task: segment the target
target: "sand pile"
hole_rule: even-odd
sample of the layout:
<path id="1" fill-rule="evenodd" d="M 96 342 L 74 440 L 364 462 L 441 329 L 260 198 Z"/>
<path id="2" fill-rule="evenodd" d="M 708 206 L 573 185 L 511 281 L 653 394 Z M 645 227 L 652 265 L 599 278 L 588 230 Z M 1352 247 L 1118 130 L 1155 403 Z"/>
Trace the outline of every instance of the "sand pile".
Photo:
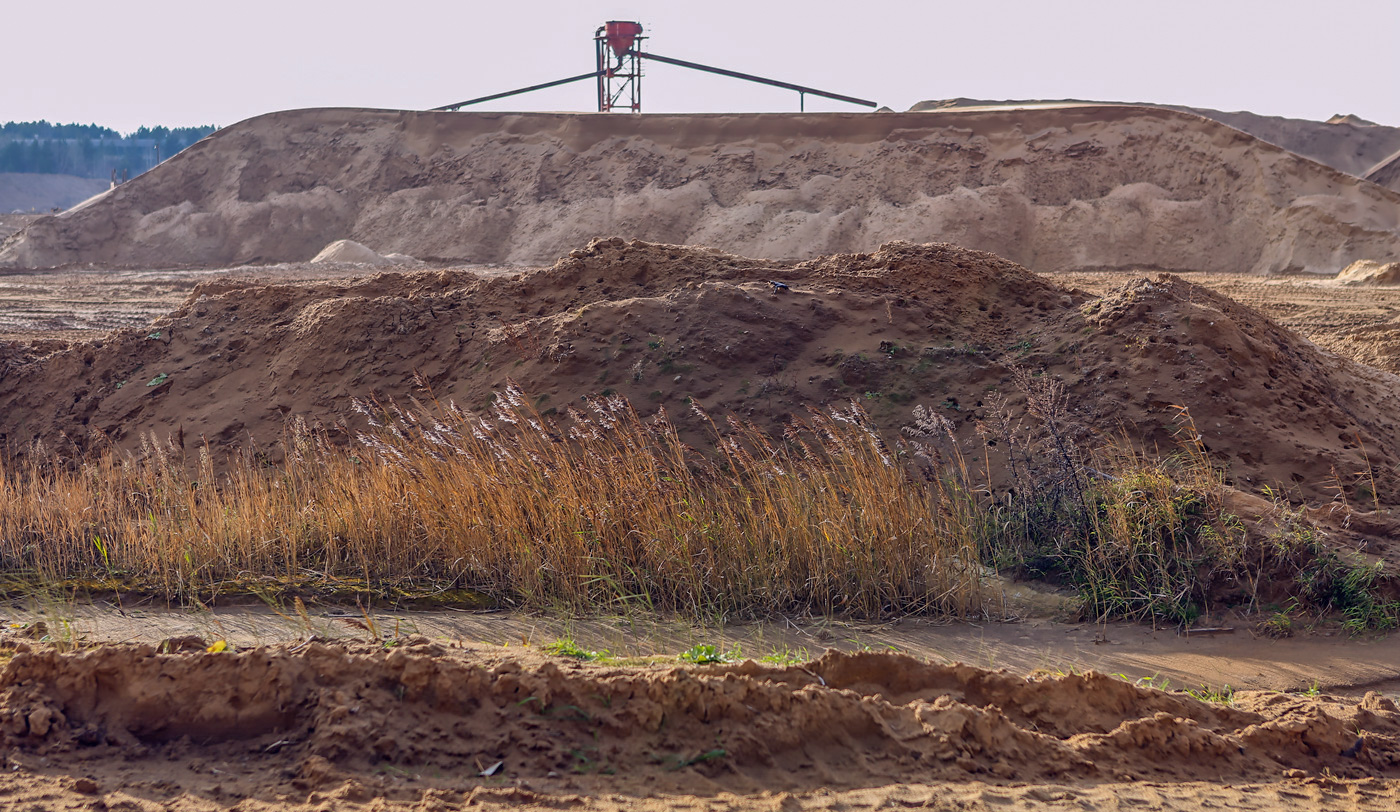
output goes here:
<path id="1" fill-rule="evenodd" d="M 313 263 L 343 263 L 364 264 L 380 266 L 391 264 L 390 260 L 367 247 L 351 240 L 338 240 L 329 244 L 310 260 Z"/>
<path id="2" fill-rule="evenodd" d="M 33 268 L 84 262 L 110 266 L 190 264 L 206 266 L 308 260 L 332 240 L 345 238 L 422 258 L 517 264 L 547 261 L 599 235 L 616 234 L 662 242 L 710 245 L 749 256 L 802 259 L 842 251 L 871 251 L 886 240 L 945 241 L 997 253 L 1037 270 L 1143 268 L 1266 273 L 1292 271 L 1336 273 L 1354 260 L 1400 251 L 1400 197 L 1193 114 L 1128 106 L 1082 106 L 1074 108 L 930 113 L 604 116 L 585 114 L 420 113 L 333 109 L 284 112 L 256 118 L 223 130 L 82 210 L 40 220 L 0 247 L 0 264 Z"/>
<path id="3" fill-rule="evenodd" d="M 1383 285 L 1400 284 L 1400 262 L 1378 262 L 1371 260 L 1359 260 L 1346 267 L 1337 277 L 1337 281 L 1343 284 L 1354 285 Z"/>
<path id="4" fill-rule="evenodd" d="M 453 271 L 386 273 L 342 283 L 261 284 L 224 280 L 200 285 L 181 308 L 145 328 L 124 330 L 47 355 L 6 348 L 10 366 L 0 379 L 0 435 L 17 452 L 39 437 L 52 448 L 90 448 L 112 443 L 136 451 L 146 439 L 260 447 L 275 459 L 286 419 L 300 415 L 340 438 L 359 426 L 350 398 L 435 398 L 480 411 L 512 379 L 534 397 L 540 410 L 561 409 L 585 395 L 621 392 L 644 412 L 665 405 L 694 444 L 713 440 L 686 405 L 695 401 L 715 414 L 733 413 L 776 431 L 808 408 L 859 400 L 890 435 L 909 423 L 912 406 L 922 404 L 953 420 L 970 459 L 984 458 L 979 426 L 992 419 L 1000 398 L 1014 414 L 1025 408 L 1016 368 L 1066 384 L 1074 423 L 1089 443 L 1122 431 L 1151 450 L 1176 448 L 1180 406 L 1187 407 L 1208 448 L 1242 490 L 1271 486 L 1320 503 L 1332 500 L 1338 486 L 1362 503 L 1400 504 L 1400 442 L 1391 426 L 1400 404 L 1400 378 L 1331 355 L 1229 299 L 1171 276 L 1128 283 L 1099 297 L 1064 289 L 997 256 L 946 245 L 889 244 L 874 254 L 841 254 L 802 263 L 747 259 L 717 251 L 610 239 L 593 243 L 545 269 L 494 279 Z"/>
<path id="5" fill-rule="evenodd" d="M 310 260 L 310 263 L 319 265 L 332 264 L 382 267 L 393 266 L 413 266 L 422 264 L 412 257 L 398 253 L 382 255 L 364 245 L 354 241 L 341 239 L 329 244 Z"/>
<path id="6" fill-rule="evenodd" d="M 1394 777 L 1400 772 L 1400 713 L 1392 701 L 1372 692 L 1359 703 L 1267 693 L 1238 693 L 1229 707 L 1142 687 L 1096 673 L 1032 679 L 960 665 L 934 666 L 900 655 L 828 653 L 800 667 L 771 667 L 752 663 L 701 668 L 588 668 L 570 662 L 517 660 L 436 645 L 420 638 L 390 652 L 369 644 L 348 648 L 317 643 L 217 654 L 160 654 L 148 646 L 108 646 L 80 654 L 20 650 L 0 676 L 0 731 L 8 748 L 44 756 L 53 764 L 92 765 L 95 756 L 134 758 L 159 774 L 172 764 L 257 761 L 258 771 L 220 770 L 239 794 L 259 795 L 289 781 L 301 789 L 333 789 L 391 766 L 447 788 L 595 773 L 611 792 L 738 793 L 949 781 L 1263 781 L 1323 773 L 1339 778 Z M 499 781 L 478 782 L 484 770 Z"/>

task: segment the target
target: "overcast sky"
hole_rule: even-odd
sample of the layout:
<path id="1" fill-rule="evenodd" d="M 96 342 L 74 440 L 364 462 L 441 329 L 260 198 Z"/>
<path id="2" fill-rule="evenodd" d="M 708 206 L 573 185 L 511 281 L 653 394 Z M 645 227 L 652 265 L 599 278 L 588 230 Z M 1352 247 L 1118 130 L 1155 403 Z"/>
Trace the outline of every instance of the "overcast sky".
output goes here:
<path id="1" fill-rule="evenodd" d="M 901 111 L 920 100 L 962 96 L 989 99 L 1070 98 L 1159 102 L 1314 119 L 1347 113 L 1400 127 L 1400 63 L 1393 46 L 1400 29 L 1400 0 L 1212 0 L 1179 0 L 1175 2 L 1007 0 L 809 2 L 525 0 L 398 0 L 391 2 L 296 0 L 152 4 L 91 0 L 5 0 L 0 15 L 0 119 L 104 124 L 126 133 L 141 125 L 226 125 L 265 112 L 299 107 L 346 106 L 423 109 L 593 70 L 592 32 L 606 19 L 639 20 L 647 30 L 645 50 L 866 98 Z M 797 94 L 649 62 L 643 110 L 654 112 L 796 111 Z M 593 86 L 585 82 L 483 105 L 486 110 L 596 110 Z M 848 105 L 808 98 L 808 110 L 860 110 Z"/>

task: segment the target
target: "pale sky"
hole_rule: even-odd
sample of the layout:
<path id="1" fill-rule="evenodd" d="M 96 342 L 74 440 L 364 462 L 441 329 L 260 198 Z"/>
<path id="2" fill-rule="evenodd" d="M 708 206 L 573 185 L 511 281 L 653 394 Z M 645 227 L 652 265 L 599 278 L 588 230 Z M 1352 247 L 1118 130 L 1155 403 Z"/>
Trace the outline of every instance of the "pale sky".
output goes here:
<path id="1" fill-rule="evenodd" d="M 989 99 L 1070 98 L 1168 103 L 1320 120 L 1347 112 L 1381 123 L 1400 127 L 1400 62 L 1392 44 L 1400 29 L 1400 0 L 1233 0 L 1164 2 L 1013 0 L 808 2 L 527 0 L 395 0 L 249 0 L 214 3 L 127 3 L 110 0 L 1 0 L 0 120 L 99 123 L 127 133 L 140 125 L 222 125 L 280 109 L 329 106 L 423 109 L 593 70 L 593 31 L 607 19 L 638 20 L 647 29 L 644 50 L 869 99 L 901 111 L 921 100 L 962 96 Z M 649 112 L 796 111 L 797 94 L 651 62 L 645 70 L 643 109 Z M 483 110 L 596 110 L 593 84 L 584 82 L 479 106 Z M 856 111 L 866 109 L 808 97 L 807 110 Z"/>

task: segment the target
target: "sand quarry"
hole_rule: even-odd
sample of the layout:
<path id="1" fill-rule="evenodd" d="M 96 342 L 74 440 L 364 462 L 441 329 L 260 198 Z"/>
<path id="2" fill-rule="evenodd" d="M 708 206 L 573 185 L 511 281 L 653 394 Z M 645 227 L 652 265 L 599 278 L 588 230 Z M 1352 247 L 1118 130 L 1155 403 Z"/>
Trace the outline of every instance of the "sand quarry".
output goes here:
<path id="1" fill-rule="evenodd" d="M 269 114 L 222 130 L 152 171 L 60 215 L 7 220 L 0 252 L 0 439 L 12 456 L 150 447 L 254 449 L 276 466 L 287 422 L 300 419 L 345 444 L 364 426 L 350 399 L 449 401 L 476 410 L 514 381 L 545 411 L 600 393 L 622 393 L 643 411 L 664 408 L 693 445 L 709 441 L 690 403 L 776 432 L 807 410 L 858 400 L 892 437 L 920 404 L 952 420 L 955 442 L 976 458 L 994 404 L 1024 413 L 1018 370 L 1063 382 L 1079 440 L 1121 435 L 1143 450 L 1176 449 L 1184 406 L 1247 520 L 1270 513 L 1264 489 L 1305 510 L 1332 546 L 1393 572 L 1400 557 L 1400 286 L 1400 192 L 1394 188 L 1394 130 L 1344 117 L 1325 124 L 1135 105 L 954 102 L 902 114 L 621 116 L 313 110 Z M 837 618 L 783 618 L 741 626 L 316 605 L 299 618 L 256 604 L 175 608 L 109 596 L 93 603 L 17 597 L 9 605 L 0 690 L 1 806 L 18 809 L 202 810 L 539 808 L 1400 809 L 1400 654 L 1385 635 L 1352 636 L 1325 622 L 1285 640 L 1259 637 L 1244 613 L 1208 618 L 1201 632 L 1081 621 L 1070 596 L 1042 586 L 1007 585 L 1008 621 L 945 626 L 912 617 L 862 625 Z M 674 655 L 700 642 L 785 657 L 685 666 Z M 542 645 L 565 635 L 616 656 L 602 664 L 546 654 Z M 1232 702 L 1157 689 L 1231 685 Z"/>

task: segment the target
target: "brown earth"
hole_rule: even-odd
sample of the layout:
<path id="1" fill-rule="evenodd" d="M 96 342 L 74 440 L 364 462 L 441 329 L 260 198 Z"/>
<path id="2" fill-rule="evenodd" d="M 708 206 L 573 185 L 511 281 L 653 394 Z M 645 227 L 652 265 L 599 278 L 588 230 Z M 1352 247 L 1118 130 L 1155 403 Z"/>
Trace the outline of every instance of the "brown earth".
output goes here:
<path id="1" fill-rule="evenodd" d="M 1400 257 L 1400 194 L 1365 183 L 1200 116 L 1159 108 L 1085 105 L 1052 109 L 861 114 L 647 115 L 432 113 L 333 109 L 278 112 L 232 126 L 84 207 L 36 222 L 0 247 L 0 262 L 14 267 L 224 265 L 307 260 L 335 239 L 353 239 L 378 252 L 469 262 L 544 263 L 600 234 L 712 246 L 750 256 L 803 259 L 843 251 L 871 251 L 887 240 L 945 241 L 997 253 L 1039 271 L 1122 268 L 1268 273 L 1303 271 L 1334 274 L 1355 260 Z"/>
<path id="2" fill-rule="evenodd" d="M 593 666 L 534 654 L 409 638 L 393 646 L 312 642 L 210 654 L 200 639 L 175 639 L 161 647 L 111 645 L 69 654 L 9 639 L 13 654 L 0 677 L 0 727 L 9 768 L 0 793 L 9 806 L 28 809 L 444 809 L 493 804 L 537 808 L 849 808 L 853 806 L 929 806 L 942 809 L 1141 808 L 1311 808 L 1391 809 L 1400 797 L 1400 713 L 1392 700 L 1374 691 L 1353 699 L 1237 691 L 1228 705 L 1142 687 L 1097 672 L 1030 678 L 963 665 L 934 666 L 903 655 L 829 652 L 818 660 L 796 666 L 724 665 L 685 668 Z"/>
<path id="3" fill-rule="evenodd" d="M 954 420 L 969 458 L 984 458 L 978 425 L 990 419 L 1001 397 L 1014 415 L 1025 403 L 1012 372 L 1020 368 L 1063 382 L 1084 441 L 1124 434 L 1148 449 L 1172 450 L 1181 427 L 1177 406 L 1187 407 L 1206 446 L 1242 490 L 1268 485 L 1310 502 L 1327 503 L 1340 487 L 1354 502 L 1400 504 L 1400 442 L 1391 427 L 1400 394 L 1400 378 L 1329 354 L 1243 305 L 1176 277 L 1138 278 L 1095 296 L 1056 284 L 995 256 L 944 245 L 890 244 L 874 254 L 838 255 L 800 264 L 746 259 L 713 250 L 612 240 L 596 242 L 545 269 L 495 278 L 451 270 L 380 274 L 341 282 L 261 284 L 226 279 L 200 284 L 171 315 L 60 350 L 0 343 L 6 367 L 0 375 L 0 432 L 16 452 L 40 438 L 52 448 L 93 447 L 109 442 L 133 451 L 151 436 L 225 445 L 258 444 L 274 456 L 287 417 L 303 416 L 337 436 L 357 425 L 350 398 L 434 398 L 481 410 L 508 380 L 518 381 L 543 409 L 562 408 L 582 395 L 619 391 L 644 410 L 664 405 L 698 445 L 711 439 L 686 406 L 693 400 L 716 414 L 733 413 L 774 430 L 809 407 L 860 400 L 890 435 L 909 422 L 912 405 L 923 404 Z"/>

